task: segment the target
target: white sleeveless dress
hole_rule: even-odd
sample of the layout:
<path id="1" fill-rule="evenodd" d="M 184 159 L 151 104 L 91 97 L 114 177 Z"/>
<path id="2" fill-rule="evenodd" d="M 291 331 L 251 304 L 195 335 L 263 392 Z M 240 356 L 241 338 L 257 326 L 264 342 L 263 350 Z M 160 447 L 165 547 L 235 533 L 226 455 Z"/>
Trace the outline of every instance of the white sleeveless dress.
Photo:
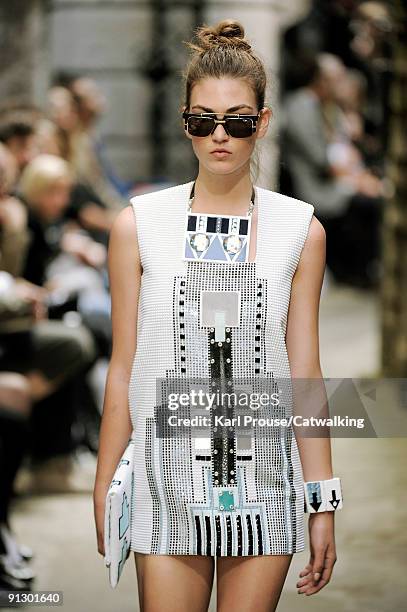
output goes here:
<path id="1" fill-rule="evenodd" d="M 257 252 L 255 262 L 225 263 L 182 260 L 182 249 L 191 182 L 132 198 L 131 203 L 136 218 L 138 243 L 143 270 L 140 293 L 137 326 L 137 345 L 132 368 L 128 399 L 135 443 L 134 494 L 131 512 L 131 550 L 151 554 L 238 556 L 269 554 L 289 554 L 305 550 L 303 476 L 296 439 L 292 427 L 275 428 L 253 425 L 250 436 L 242 435 L 239 427 L 224 427 L 218 435 L 210 428 L 201 437 L 192 431 L 182 434 L 175 428 L 164 428 L 161 409 L 166 390 L 195 378 L 210 381 L 219 370 L 218 342 L 214 342 L 214 329 L 200 326 L 201 292 L 206 291 L 237 292 L 240 302 L 240 324 L 226 329 L 224 372 L 236 379 L 247 379 L 253 387 L 273 393 L 276 381 L 291 380 L 285 338 L 292 279 L 300 258 L 314 210 L 310 204 L 255 186 L 256 203 L 258 207 Z M 273 409 L 273 417 L 293 414 L 289 392 L 283 406 Z M 256 416 L 270 416 L 270 408 L 261 408 Z M 187 405 L 177 415 L 192 416 Z"/>

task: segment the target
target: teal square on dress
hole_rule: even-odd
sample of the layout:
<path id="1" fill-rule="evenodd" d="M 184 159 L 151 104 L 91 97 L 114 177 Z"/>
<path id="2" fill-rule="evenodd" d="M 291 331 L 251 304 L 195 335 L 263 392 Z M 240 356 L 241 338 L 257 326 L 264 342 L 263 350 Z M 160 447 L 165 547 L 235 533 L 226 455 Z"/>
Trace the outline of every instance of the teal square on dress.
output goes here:
<path id="1" fill-rule="evenodd" d="M 234 494 L 229 491 L 224 491 L 221 493 L 219 493 L 219 509 L 229 511 L 234 509 Z"/>

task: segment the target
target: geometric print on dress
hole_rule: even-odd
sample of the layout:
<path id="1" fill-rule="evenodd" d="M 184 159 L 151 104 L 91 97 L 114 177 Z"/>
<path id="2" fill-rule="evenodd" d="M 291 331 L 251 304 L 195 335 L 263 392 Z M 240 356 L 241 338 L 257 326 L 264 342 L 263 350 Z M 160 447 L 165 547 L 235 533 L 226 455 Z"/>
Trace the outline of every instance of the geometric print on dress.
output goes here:
<path id="1" fill-rule="evenodd" d="M 288 428 L 278 429 L 253 427 L 250 435 L 241 435 L 235 426 L 213 427 L 200 438 L 193 429 L 189 435 L 177 435 L 176 431 L 161 431 L 159 437 L 154 419 L 147 419 L 146 461 L 153 507 L 153 530 L 152 551 L 161 549 L 163 537 L 170 555 L 189 546 L 190 554 L 224 556 L 282 554 L 295 544 L 296 505 L 292 463 L 290 457 L 292 433 Z M 173 285 L 174 368 L 166 370 L 166 380 L 162 381 L 156 408 L 164 405 L 169 388 L 188 392 L 191 381 L 206 382 L 210 391 L 212 385 L 234 391 L 234 381 L 253 390 L 272 394 L 277 387 L 272 372 L 266 372 L 265 337 L 267 329 L 267 279 L 257 278 L 255 262 L 226 265 L 214 262 L 186 262 L 186 275 L 175 275 Z M 214 327 L 200 327 L 202 291 L 239 292 L 239 325 L 225 329 L 225 342 L 216 342 Z M 221 404 L 209 409 L 212 420 L 226 409 Z M 184 406 L 176 414 L 189 419 L 192 415 L 190 406 Z M 233 418 L 239 411 L 238 405 L 228 409 L 227 416 Z M 261 407 L 255 416 L 266 416 L 267 408 Z"/>

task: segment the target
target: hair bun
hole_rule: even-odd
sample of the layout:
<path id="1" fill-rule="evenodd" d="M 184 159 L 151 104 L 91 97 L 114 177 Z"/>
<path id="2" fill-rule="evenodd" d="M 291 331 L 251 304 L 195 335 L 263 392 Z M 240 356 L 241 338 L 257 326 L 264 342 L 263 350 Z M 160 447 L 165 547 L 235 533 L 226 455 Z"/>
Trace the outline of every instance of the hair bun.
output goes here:
<path id="1" fill-rule="evenodd" d="M 205 25 L 200 27 L 196 30 L 196 35 L 199 42 L 199 49 L 204 52 L 210 49 L 221 45 L 226 46 L 233 47 L 251 52 L 252 49 L 250 44 L 244 37 L 244 28 L 240 22 L 231 19 L 229 20 L 223 20 L 216 25 L 211 27 Z"/>

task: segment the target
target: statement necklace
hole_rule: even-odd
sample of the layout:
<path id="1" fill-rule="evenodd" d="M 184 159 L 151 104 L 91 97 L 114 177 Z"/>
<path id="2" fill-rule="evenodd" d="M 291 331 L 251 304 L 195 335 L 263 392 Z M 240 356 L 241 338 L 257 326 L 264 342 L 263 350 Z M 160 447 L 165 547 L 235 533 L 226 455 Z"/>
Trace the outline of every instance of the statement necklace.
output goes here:
<path id="1" fill-rule="evenodd" d="M 183 260 L 188 261 L 200 261 L 232 263 L 248 261 L 251 231 L 251 217 L 255 204 L 255 190 L 253 186 L 250 204 L 246 216 L 228 215 L 220 215 L 192 212 L 192 206 L 195 195 L 195 182 L 193 183 L 189 199 L 184 239 Z"/>

